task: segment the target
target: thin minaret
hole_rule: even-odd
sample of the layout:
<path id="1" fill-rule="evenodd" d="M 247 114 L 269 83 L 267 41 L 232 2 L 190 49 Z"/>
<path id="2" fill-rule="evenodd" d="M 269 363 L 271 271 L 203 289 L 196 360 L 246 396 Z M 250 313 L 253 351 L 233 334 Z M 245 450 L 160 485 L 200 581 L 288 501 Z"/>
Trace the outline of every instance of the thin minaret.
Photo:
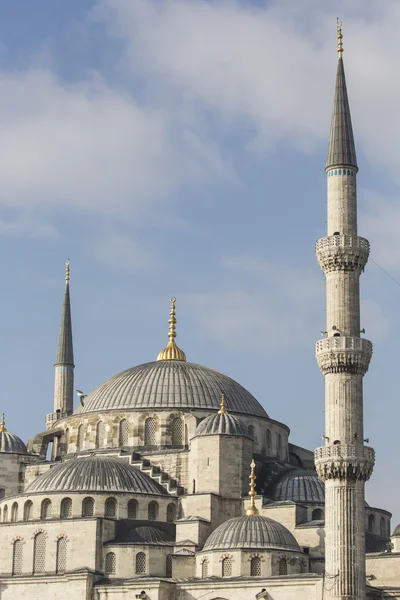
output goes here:
<path id="1" fill-rule="evenodd" d="M 73 413 L 74 369 L 73 343 L 72 334 L 72 328 L 70 302 L 70 291 L 69 287 L 70 277 L 70 261 L 66 261 L 65 282 L 65 290 L 64 299 L 57 351 L 55 366 L 54 408 L 54 413 L 61 418 Z"/>
<path id="2" fill-rule="evenodd" d="M 328 236 L 317 241 L 316 252 L 319 264 L 326 278 L 326 337 L 316 343 L 316 355 L 319 367 L 325 378 L 325 446 L 315 450 L 315 463 L 319 477 L 325 482 L 325 594 L 327 598 L 339 600 L 366 600 L 365 556 L 365 483 L 372 473 L 374 462 L 374 450 L 364 445 L 363 418 L 363 377 L 368 369 L 372 353 L 372 342 L 360 337 L 360 322 L 359 278 L 367 262 L 369 254 L 369 241 L 357 235 L 356 177 L 358 170 L 343 62 L 342 27 L 338 21 L 338 65 L 326 171 L 328 192 Z"/>

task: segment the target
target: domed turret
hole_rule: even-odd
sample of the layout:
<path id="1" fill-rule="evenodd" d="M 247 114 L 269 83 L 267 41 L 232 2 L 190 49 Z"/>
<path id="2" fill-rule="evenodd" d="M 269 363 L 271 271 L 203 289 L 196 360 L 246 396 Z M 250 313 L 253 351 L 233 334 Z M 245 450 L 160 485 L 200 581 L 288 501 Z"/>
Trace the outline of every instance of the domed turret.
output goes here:
<path id="1" fill-rule="evenodd" d="M 1 423 L 0 421 L 0 453 L 12 453 L 23 454 L 27 453 L 27 448 L 23 441 L 16 435 L 11 433 L 7 431 L 5 424 L 5 416 L 3 412 Z"/>
<path id="2" fill-rule="evenodd" d="M 285 501 L 324 504 L 325 500 L 325 488 L 324 484 L 318 477 L 316 472 L 302 469 L 292 469 L 282 473 L 274 480 L 270 484 L 267 491 L 268 496 L 272 498 L 276 501 Z"/>
<path id="3" fill-rule="evenodd" d="M 197 427 L 195 432 L 195 436 L 222 435 L 232 435 L 250 437 L 246 426 L 237 418 L 226 411 L 225 406 L 225 397 L 223 393 L 221 401 L 220 409 L 217 414 L 211 415 L 202 420 Z"/>

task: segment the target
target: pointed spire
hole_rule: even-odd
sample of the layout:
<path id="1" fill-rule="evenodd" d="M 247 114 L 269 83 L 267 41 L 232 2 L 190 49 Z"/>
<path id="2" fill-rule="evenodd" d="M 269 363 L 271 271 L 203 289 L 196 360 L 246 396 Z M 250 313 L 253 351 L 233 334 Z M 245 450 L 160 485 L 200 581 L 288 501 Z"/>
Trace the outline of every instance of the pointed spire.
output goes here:
<path id="1" fill-rule="evenodd" d="M 165 360 L 171 360 L 186 361 L 186 356 L 184 352 L 177 346 L 175 342 L 176 335 L 176 329 L 175 306 L 176 298 L 172 297 L 170 301 L 171 302 L 169 324 L 169 334 L 168 332 L 169 341 L 166 347 L 159 354 L 157 358 L 158 361 Z"/>
<path id="2" fill-rule="evenodd" d="M 70 277 L 70 260 L 67 260 L 66 264 L 65 279 L 66 284 L 60 329 L 58 343 L 56 359 L 56 365 L 67 365 L 74 366 L 72 331 L 69 285 Z"/>
<path id="3" fill-rule="evenodd" d="M 227 414 L 227 412 L 225 406 L 225 398 L 224 394 L 222 394 L 221 399 L 220 406 L 220 410 L 219 408 L 218 414 Z"/>
<path id="4" fill-rule="evenodd" d="M 2 418 L 0 424 L 0 433 L 7 432 L 6 426 L 5 423 L 5 415 L 6 414 L 2 413 Z"/>
<path id="5" fill-rule="evenodd" d="M 335 91 L 329 143 L 326 170 L 336 167 L 346 166 L 358 170 L 350 110 L 343 61 L 342 25 L 338 20 L 337 25 L 338 51 L 338 62 Z"/>
<path id="6" fill-rule="evenodd" d="M 247 509 L 246 514 L 248 516 L 253 516 L 258 514 L 259 512 L 255 505 L 255 498 L 256 494 L 255 489 L 255 483 L 256 479 L 255 472 L 255 462 L 253 458 L 250 465 L 251 467 L 251 473 L 249 477 L 250 481 L 249 488 L 250 486 L 249 498 L 250 496 L 250 507 Z"/>

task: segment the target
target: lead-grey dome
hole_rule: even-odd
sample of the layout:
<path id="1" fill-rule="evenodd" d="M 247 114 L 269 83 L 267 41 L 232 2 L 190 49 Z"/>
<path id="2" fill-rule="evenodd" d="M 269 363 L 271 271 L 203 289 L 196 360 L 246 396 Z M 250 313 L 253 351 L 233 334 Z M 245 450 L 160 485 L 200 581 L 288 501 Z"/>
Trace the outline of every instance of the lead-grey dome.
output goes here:
<path id="1" fill-rule="evenodd" d="M 207 540 L 203 549 L 204 551 L 213 550 L 236 549 L 246 548 L 251 549 L 265 549 L 301 551 L 296 539 L 288 529 L 278 522 L 266 517 L 257 515 L 234 518 L 229 520 L 217 527 Z"/>
<path id="2" fill-rule="evenodd" d="M 324 504 L 325 500 L 325 488 L 324 484 L 318 477 L 316 472 L 302 469 L 291 469 L 278 476 L 270 485 L 267 491 L 268 496 L 272 497 L 276 501 L 286 501 Z"/>
<path id="3" fill-rule="evenodd" d="M 232 412 L 247 414 L 260 417 L 268 417 L 267 413 L 255 398 L 244 388 L 234 380 L 216 371 L 206 367 L 188 362 L 173 360 L 162 360 L 136 366 L 113 376 L 98 387 L 86 397 L 83 407 L 79 406 L 75 412 L 82 413 L 111 410 L 182 409 L 218 409 L 221 396 L 223 392 L 229 400 L 229 407 Z"/>
<path id="4" fill-rule="evenodd" d="M 243 422 L 234 416 L 228 413 L 218 413 L 214 415 L 210 415 L 201 421 L 197 427 L 195 432 L 195 436 L 202 436 L 223 434 L 228 435 L 250 437 L 247 429 Z"/>
<path id="5" fill-rule="evenodd" d="M 41 475 L 28 486 L 25 492 L 30 493 L 67 492 L 122 492 L 146 494 L 168 495 L 167 491 L 162 486 L 142 472 L 131 466 L 122 459 L 110 457 L 92 456 L 91 457 L 79 458 L 56 465 Z"/>
<path id="6" fill-rule="evenodd" d="M 27 448 L 23 441 L 17 436 L 7 431 L 2 431 L 0 434 L 0 452 L 5 453 L 23 453 L 23 454 L 27 453 Z"/>

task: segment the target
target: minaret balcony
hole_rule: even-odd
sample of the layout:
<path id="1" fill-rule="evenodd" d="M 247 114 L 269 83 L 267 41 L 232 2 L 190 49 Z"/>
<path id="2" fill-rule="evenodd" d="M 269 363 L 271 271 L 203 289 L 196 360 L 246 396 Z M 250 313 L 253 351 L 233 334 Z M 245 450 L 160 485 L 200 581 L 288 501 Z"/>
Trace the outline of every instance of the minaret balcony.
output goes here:
<path id="1" fill-rule="evenodd" d="M 324 481 L 331 479 L 341 479 L 360 480 L 367 481 L 370 477 L 372 473 L 375 460 L 375 453 L 373 448 L 365 446 L 359 446 L 348 444 L 331 444 L 316 449 L 314 453 L 315 465 L 319 478 Z"/>
<path id="2" fill-rule="evenodd" d="M 333 271 L 344 272 L 352 271 L 361 273 L 365 267 L 368 259 L 370 248 L 369 240 L 358 236 L 337 234 L 319 239 L 316 243 L 316 253 L 319 264 L 322 270 L 325 274 Z"/>
<path id="3" fill-rule="evenodd" d="M 326 338 L 318 341 L 315 346 L 315 352 L 318 364 L 321 371 L 324 375 L 332 373 L 346 373 L 363 375 L 367 372 L 372 355 L 372 344 L 368 339 L 352 336 L 346 336 L 343 335 Z"/>

